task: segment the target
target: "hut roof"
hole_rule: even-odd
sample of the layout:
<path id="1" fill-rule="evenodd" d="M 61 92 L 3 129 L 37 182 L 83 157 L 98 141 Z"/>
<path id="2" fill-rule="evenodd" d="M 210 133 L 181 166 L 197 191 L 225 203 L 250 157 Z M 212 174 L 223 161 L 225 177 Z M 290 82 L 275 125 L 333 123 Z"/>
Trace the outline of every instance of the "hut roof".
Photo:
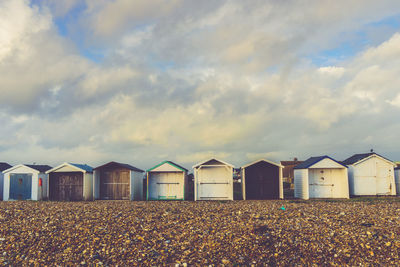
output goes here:
<path id="1" fill-rule="evenodd" d="M 193 166 L 192 168 L 196 168 L 200 166 L 201 165 L 208 165 L 205 163 L 209 163 L 215 161 L 221 163 L 223 164 L 221 165 L 226 165 L 231 167 L 233 168 L 235 167 L 231 164 L 225 162 L 221 160 L 214 158 L 210 158 L 210 159 L 203 161 Z"/>
<path id="2" fill-rule="evenodd" d="M 8 169 L 12 167 L 10 164 L 4 162 L 0 162 L 0 172 L 1 172 Z"/>
<path id="3" fill-rule="evenodd" d="M 311 157 L 305 161 L 294 167 L 294 169 L 306 169 L 317 163 L 322 160 L 327 158 L 343 166 L 343 167 L 347 168 L 347 166 L 326 155 L 323 156 Z"/>
<path id="4" fill-rule="evenodd" d="M 185 168 L 171 161 L 164 161 L 151 168 L 147 170 L 148 172 L 151 171 L 164 164 L 168 164 L 181 170 L 185 172 L 189 171 Z"/>
<path id="5" fill-rule="evenodd" d="M 46 172 L 46 171 L 51 169 L 52 167 L 48 165 L 33 165 L 23 164 L 26 166 L 36 170 L 40 172 Z"/>
<path id="6" fill-rule="evenodd" d="M 46 172 L 46 173 L 50 173 L 55 171 L 63 167 L 68 166 L 69 166 L 78 170 L 87 173 L 85 172 L 91 173 L 93 172 L 93 168 L 90 166 L 86 164 L 81 164 L 69 163 L 65 162 L 47 171 Z"/>
<path id="7" fill-rule="evenodd" d="M 343 164 L 348 165 L 352 165 L 356 163 L 369 157 L 374 155 L 379 157 L 394 164 L 392 161 L 374 152 L 369 152 L 371 153 L 356 154 L 350 157 L 343 161 L 342 162 Z"/>
<path id="8" fill-rule="evenodd" d="M 132 171 L 143 172 L 144 172 L 144 171 L 131 165 L 117 162 L 112 161 L 112 162 L 107 163 L 103 165 L 99 166 L 93 169 L 95 170 L 110 166 L 115 165 L 132 170 Z"/>
<path id="9" fill-rule="evenodd" d="M 266 162 L 270 164 L 274 165 L 280 168 L 283 168 L 284 166 L 278 163 L 273 162 L 265 159 L 261 159 L 257 160 L 246 165 L 242 166 L 243 169 L 258 163 L 261 162 Z"/>

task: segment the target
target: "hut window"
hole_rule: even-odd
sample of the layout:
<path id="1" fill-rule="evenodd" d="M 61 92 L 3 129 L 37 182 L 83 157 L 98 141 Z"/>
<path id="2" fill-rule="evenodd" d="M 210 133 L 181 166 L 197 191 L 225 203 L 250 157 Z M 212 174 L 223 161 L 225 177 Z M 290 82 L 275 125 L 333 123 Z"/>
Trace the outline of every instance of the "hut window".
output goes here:
<path id="1" fill-rule="evenodd" d="M 324 171 L 322 170 L 319 172 L 324 173 Z"/>
<path id="2" fill-rule="evenodd" d="M 18 180 L 19 184 L 22 184 L 23 182 L 23 181 L 20 177 Z"/>
<path id="3" fill-rule="evenodd" d="M 321 180 L 324 180 L 324 177 L 321 177 Z"/>

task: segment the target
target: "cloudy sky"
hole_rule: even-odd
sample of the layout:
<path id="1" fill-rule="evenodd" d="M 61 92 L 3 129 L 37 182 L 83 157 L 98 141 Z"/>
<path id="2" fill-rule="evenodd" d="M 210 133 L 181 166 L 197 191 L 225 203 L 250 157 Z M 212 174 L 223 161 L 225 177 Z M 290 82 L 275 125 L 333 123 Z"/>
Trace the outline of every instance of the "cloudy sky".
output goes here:
<path id="1" fill-rule="evenodd" d="M 238 166 L 258 158 L 266 158 L 277 161 L 297 157 L 301 159 L 327 154 L 341 160 L 353 154 L 374 150 L 394 160 L 400 160 L 400 0 L 350 0 L 324 1 L 314 0 L 261 1 L 134 0 L 0 0 L 0 160 L 13 164 L 34 162 L 55 165 L 65 161 L 98 165 L 113 160 L 132 164 L 140 168 L 148 168 L 163 160 L 172 160 L 188 167 L 213 155 Z"/>

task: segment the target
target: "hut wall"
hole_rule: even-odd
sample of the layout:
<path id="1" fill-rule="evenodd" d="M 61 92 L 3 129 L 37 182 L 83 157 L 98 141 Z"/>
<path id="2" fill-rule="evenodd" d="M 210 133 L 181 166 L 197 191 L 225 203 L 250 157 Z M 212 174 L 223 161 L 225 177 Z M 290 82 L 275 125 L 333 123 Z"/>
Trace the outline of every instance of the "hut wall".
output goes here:
<path id="1" fill-rule="evenodd" d="M 99 170 L 94 170 L 93 175 L 93 191 L 94 199 L 100 199 L 100 175 L 101 171 Z"/>
<path id="2" fill-rule="evenodd" d="M 135 200 L 140 201 L 138 200 L 143 200 L 143 173 L 134 171 L 130 171 L 130 200 Z"/>
<path id="3" fill-rule="evenodd" d="M 93 173 L 89 173 L 87 172 L 83 174 L 83 199 L 86 201 L 93 200 Z"/>
<path id="4" fill-rule="evenodd" d="M 395 176 L 396 192 L 399 197 L 400 195 L 400 169 L 396 169 L 395 172 Z"/>
<path id="5" fill-rule="evenodd" d="M 308 169 L 295 169 L 294 172 L 294 194 L 295 198 L 305 199 L 309 199 L 309 186 Z"/>
<path id="6" fill-rule="evenodd" d="M 4 198 L 4 189 L 3 191 L 4 183 L 4 175 L 1 171 L 0 174 L 0 200 L 3 200 Z"/>

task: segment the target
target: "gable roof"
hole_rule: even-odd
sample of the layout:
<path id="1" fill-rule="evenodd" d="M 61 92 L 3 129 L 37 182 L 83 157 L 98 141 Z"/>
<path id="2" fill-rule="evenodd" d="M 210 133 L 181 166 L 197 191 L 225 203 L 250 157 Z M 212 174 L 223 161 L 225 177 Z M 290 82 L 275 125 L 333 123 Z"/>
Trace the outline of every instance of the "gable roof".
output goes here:
<path id="1" fill-rule="evenodd" d="M 0 162 L 0 172 L 1 172 L 8 169 L 12 167 L 10 164 L 4 162 Z"/>
<path id="2" fill-rule="evenodd" d="M 7 173 L 13 171 L 22 167 L 26 167 L 32 170 L 32 172 L 37 173 L 43 173 L 50 169 L 51 169 L 51 167 L 47 165 L 39 165 L 33 164 L 35 165 L 23 164 L 18 164 L 3 171 L 3 173 Z"/>
<path id="3" fill-rule="evenodd" d="M 374 152 L 369 152 L 371 153 L 356 154 L 350 157 L 343 161 L 342 162 L 343 164 L 348 165 L 352 165 L 371 156 L 375 155 L 385 160 L 393 163 L 394 164 L 392 161 Z"/>
<path id="4" fill-rule="evenodd" d="M 327 158 L 341 165 L 346 168 L 348 168 L 348 167 L 341 163 L 326 155 L 323 156 L 311 157 L 305 161 L 301 163 L 294 167 L 294 169 L 306 169 L 317 163 L 322 160 Z"/>
<path id="5" fill-rule="evenodd" d="M 131 165 L 117 162 L 111 161 L 111 162 L 104 164 L 93 169 L 94 170 L 100 169 L 111 165 L 116 165 L 124 168 L 129 169 L 133 171 L 141 172 L 145 172 L 144 171 Z"/>
<path id="6" fill-rule="evenodd" d="M 244 168 L 243 169 L 258 163 L 261 162 L 266 162 L 268 163 L 276 166 L 281 168 L 285 167 L 281 164 L 277 163 L 264 159 L 261 159 L 257 160 L 248 164 L 245 165 L 240 168 Z"/>
<path id="7" fill-rule="evenodd" d="M 203 161 L 193 166 L 192 168 L 196 168 L 200 166 L 201 165 L 203 165 L 208 162 L 213 161 L 211 160 L 217 161 L 223 164 L 223 165 L 227 165 L 233 168 L 235 167 L 231 164 L 225 162 L 221 160 L 214 158 L 210 158 L 210 159 Z"/>
<path id="8" fill-rule="evenodd" d="M 65 162 L 47 171 L 46 172 L 46 173 L 50 173 L 56 171 L 56 170 L 61 168 L 65 166 L 69 166 L 73 168 L 78 169 L 79 171 L 91 173 L 93 172 L 93 168 L 90 166 L 85 164 L 81 164 L 69 163 Z"/>
<path id="9" fill-rule="evenodd" d="M 36 170 L 40 172 L 46 172 L 46 171 L 51 169 L 52 167 L 48 165 L 33 165 L 23 164 L 26 166 Z"/>
<path id="10" fill-rule="evenodd" d="M 147 170 L 147 172 L 151 171 L 164 164 L 168 164 L 181 170 L 185 172 L 189 171 L 185 168 L 171 161 L 164 161 L 151 168 Z"/>

